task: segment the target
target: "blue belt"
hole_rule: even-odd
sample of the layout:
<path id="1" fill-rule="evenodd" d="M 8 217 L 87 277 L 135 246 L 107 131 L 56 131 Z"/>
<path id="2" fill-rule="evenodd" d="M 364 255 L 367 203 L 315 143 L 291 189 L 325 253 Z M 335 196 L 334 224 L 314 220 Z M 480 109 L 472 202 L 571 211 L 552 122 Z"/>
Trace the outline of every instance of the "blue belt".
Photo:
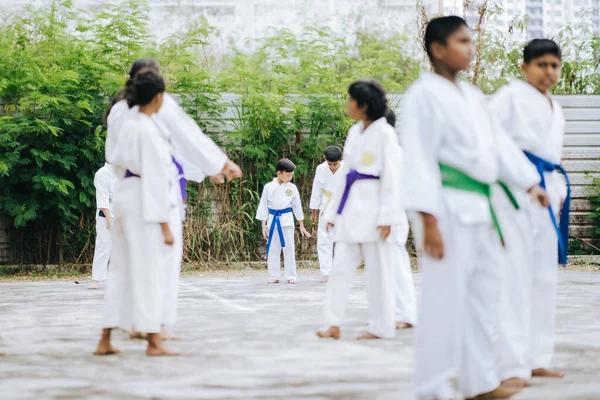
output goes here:
<path id="1" fill-rule="evenodd" d="M 377 180 L 380 178 L 377 176 L 369 175 L 360 173 L 353 169 L 351 169 L 348 173 L 346 177 L 346 183 L 339 206 L 337 212 L 338 215 L 341 215 L 345 207 L 349 194 L 351 188 L 357 180 Z"/>
<path id="2" fill-rule="evenodd" d="M 567 186 L 567 195 L 562 207 L 560 217 L 560 223 L 557 222 L 555 214 L 550 205 L 548 208 L 552 222 L 555 227 L 558 237 L 559 250 L 558 259 L 560 264 L 567 265 L 569 228 L 570 196 L 571 198 L 570 182 L 566 171 L 562 166 L 549 162 L 526 151 L 524 152 L 527 157 L 536 167 L 541 179 L 540 184 L 542 188 L 546 189 L 544 174 L 544 172 L 548 172 L 559 171 L 565 178 Z"/>
<path id="3" fill-rule="evenodd" d="M 288 213 L 292 212 L 292 208 L 288 208 L 279 210 L 269 209 L 269 214 L 273 216 L 270 227 L 266 249 L 267 256 L 269 253 L 275 227 L 277 227 L 278 232 L 280 240 L 281 246 L 283 249 L 285 246 L 285 242 L 283 234 L 282 227 L 280 221 L 280 216 Z"/>

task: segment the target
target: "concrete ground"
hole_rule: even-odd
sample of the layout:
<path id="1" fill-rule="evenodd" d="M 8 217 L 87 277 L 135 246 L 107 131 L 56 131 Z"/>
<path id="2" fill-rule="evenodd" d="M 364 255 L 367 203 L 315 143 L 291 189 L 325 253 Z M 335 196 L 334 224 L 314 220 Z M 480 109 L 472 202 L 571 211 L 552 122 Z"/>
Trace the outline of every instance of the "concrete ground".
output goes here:
<path id="1" fill-rule="evenodd" d="M 227 277 L 186 277 L 182 279 L 180 298 L 180 321 L 176 331 L 186 340 L 169 343 L 170 348 L 183 351 L 186 355 L 176 358 L 149 358 L 144 355 L 145 343 L 128 339 L 124 333 L 117 333 L 115 343 L 123 352 L 120 356 L 98 357 L 92 355 L 99 337 L 103 290 L 89 291 L 86 286 L 64 281 L 0 283 L 0 399 L 349 399 L 412 399 L 411 377 L 413 353 L 411 331 L 403 331 L 393 340 L 362 342 L 353 339 L 365 330 L 366 306 L 363 275 L 357 276 L 351 297 L 350 310 L 341 341 L 318 340 L 314 333 L 319 324 L 325 287 L 313 271 L 302 271 L 297 285 L 267 285 L 265 276 Z M 600 273 L 561 272 L 558 305 L 558 334 L 554 364 L 568 375 L 562 380 L 533 380 L 533 386 L 513 398 L 518 400 L 585 399 L 600 399 Z"/>

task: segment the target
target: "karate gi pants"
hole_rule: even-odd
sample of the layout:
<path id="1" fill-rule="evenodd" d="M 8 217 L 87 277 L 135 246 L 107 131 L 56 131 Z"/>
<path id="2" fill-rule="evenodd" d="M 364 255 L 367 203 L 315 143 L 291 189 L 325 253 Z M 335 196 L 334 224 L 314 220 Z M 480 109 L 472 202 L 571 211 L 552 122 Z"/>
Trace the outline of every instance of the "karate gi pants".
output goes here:
<path id="1" fill-rule="evenodd" d="M 415 326 L 417 322 L 416 297 L 413 276 L 411 267 L 410 258 L 406 249 L 405 245 L 400 245 L 395 243 L 391 246 L 392 258 L 392 269 L 394 277 L 395 313 L 395 322 L 401 322 L 408 323 Z"/>
<path id="2" fill-rule="evenodd" d="M 163 310 L 162 321 L 164 325 L 171 327 L 175 324 L 177 319 L 178 299 L 178 294 L 183 252 L 183 232 L 182 211 L 180 207 L 174 207 L 171 211 L 169 225 L 171 232 L 174 238 L 174 242 L 173 246 L 167 249 L 166 256 L 167 260 L 164 264 L 165 272 L 164 289 L 165 298 L 163 304 Z"/>
<path id="3" fill-rule="evenodd" d="M 394 243 L 389 240 L 365 243 L 336 242 L 331 274 L 327 284 L 324 312 L 325 324 L 332 326 L 340 326 L 345 319 L 349 294 L 352 284 L 352 280 L 356 270 L 364 260 L 367 287 L 368 307 L 368 332 L 381 338 L 391 338 L 395 337 L 394 304 L 393 265 L 392 260 Z"/>
<path id="4" fill-rule="evenodd" d="M 438 218 L 438 225 L 444 241 L 445 256 L 439 261 L 424 255 L 419 255 L 419 263 L 422 274 L 422 286 L 420 307 L 415 335 L 415 388 L 419 399 L 437 399 L 442 400 L 456 398 L 450 380 L 456 377 L 459 390 L 466 398 L 494 390 L 500 383 L 496 368 L 496 349 L 494 341 L 500 298 L 502 248 L 498 236 L 491 223 L 462 224 L 456 215 L 446 211 Z M 412 224 L 418 242 L 423 240 L 422 222 L 419 216 Z"/>
<path id="5" fill-rule="evenodd" d="M 326 227 L 327 223 L 324 219 L 320 218 L 318 223 L 317 242 L 317 250 L 321 274 L 322 275 L 326 276 L 330 275 L 333 259 L 333 239 L 331 234 L 327 232 Z"/>
<path id="6" fill-rule="evenodd" d="M 104 328 L 114 328 L 119 327 L 128 331 L 134 328 L 139 332 L 150 333 L 160 333 L 161 328 L 164 293 L 163 289 L 165 256 L 167 249 L 159 223 L 144 223 L 139 216 L 132 216 L 113 219 L 111 243 L 112 253 L 105 296 Z"/>
<path id="7" fill-rule="evenodd" d="M 96 219 L 96 233 L 95 248 L 92 269 L 92 280 L 97 281 L 103 281 L 107 279 L 107 268 L 110 258 L 111 248 L 110 243 L 111 241 L 110 232 L 106 225 L 107 221 L 103 216 Z"/>
<path id="8" fill-rule="evenodd" d="M 290 226 L 288 227 L 282 227 L 282 231 L 286 247 L 282 248 L 281 243 L 277 229 L 275 228 L 273 232 L 273 236 L 267 258 L 268 270 L 269 278 L 277 280 L 281 277 L 280 265 L 281 261 L 280 258 L 282 251 L 284 258 L 284 275 L 286 280 L 297 279 L 295 252 L 294 227 Z"/>

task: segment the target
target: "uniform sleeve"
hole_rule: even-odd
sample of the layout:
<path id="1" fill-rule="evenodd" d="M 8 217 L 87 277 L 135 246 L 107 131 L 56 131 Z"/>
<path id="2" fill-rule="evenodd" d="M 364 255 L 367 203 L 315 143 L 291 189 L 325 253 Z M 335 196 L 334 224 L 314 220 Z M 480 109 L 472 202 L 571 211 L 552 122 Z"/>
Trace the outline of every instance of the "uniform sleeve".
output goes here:
<path id="1" fill-rule="evenodd" d="M 294 192 L 292 198 L 291 204 L 293 212 L 295 216 L 298 221 L 303 221 L 304 219 L 304 215 L 302 207 L 302 204 L 300 196 L 299 191 L 295 185 L 294 186 Z"/>
<path id="2" fill-rule="evenodd" d="M 164 142 L 159 138 L 158 133 L 140 132 L 139 136 L 141 155 L 141 172 L 142 198 L 142 218 L 144 222 L 151 223 L 165 223 L 169 221 L 170 204 L 169 197 L 170 184 L 168 175 L 169 157 L 168 149 L 164 146 Z"/>
<path id="3" fill-rule="evenodd" d="M 313 181 L 311 195 L 309 205 L 310 210 L 317 210 L 320 208 L 322 193 L 320 186 L 320 182 L 319 177 L 320 173 L 320 169 L 321 168 L 317 167 Z"/>
<path id="4" fill-rule="evenodd" d="M 155 115 L 160 125 L 167 129 L 170 133 L 173 146 L 176 150 L 179 162 L 183 165 L 185 177 L 190 180 L 198 181 L 202 181 L 205 176 L 211 176 L 218 175 L 222 170 L 227 160 L 227 156 L 201 129 L 197 124 L 176 102 L 170 95 L 164 95 L 164 103 L 159 112 Z"/>
<path id="5" fill-rule="evenodd" d="M 268 205 L 267 196 L 268 198 L 268 187 L 266 184 L 263 189 L 260 201 L 255 218 L 261 221 L 264 221 L 268 219 L 269 212 Z"/>
<path id="6" fill-rule="evenodd" d="M 489 112 L 493 131 L 497 147 L 497 151 L 499 159 L 499 170 L 498 172 L 499 180 L 515 188 L 526 191 L 540 182 L 540 177 L 535 167 L 527 158 L 511 136 L 511 132 L 515 132 L 517 128 L 513 127 L 514 105 L 510 98 L 508 92 L 501 90 L 489 103 Z"/>
<path id="7" fill-rule="evenodd" d="M 401 167 L 400 162 L 401 157 L 400 152 L 400 148 L 397 142 L 397 137 L 390 127 L 389 131 L 383 132 L 382 139 L 382 170 L 380 174 L 380 197 L 379 212 L 377 218 L 377 226 L 391 226 L 399 224 L 402 220 L 401 213 L 400 178 Z"/>
<path id="8" fill-rule="evenodd" d="M 442 130 L 438 129 L 432 124 L 434 109 L 426 100 L 426 92 L 410 90 L 400 103 L 400 126 L 404 161 L 402 166 L 401 185 L 403 189 L 403 201 L 407 211 L 422 212 L 438 217 L 442 206 L 442 182 L 439 165 L 438 153 L 442 138 Z"/>
<path id="9" fill-rule="evenodd" d="M 110 191 L 111 177 L 106 169 L 102 167 L 95 175 L 94 180 L 94 184 L 96 191 L 96 201 L 97 209 L 108 209 L 110 206 Z"/>

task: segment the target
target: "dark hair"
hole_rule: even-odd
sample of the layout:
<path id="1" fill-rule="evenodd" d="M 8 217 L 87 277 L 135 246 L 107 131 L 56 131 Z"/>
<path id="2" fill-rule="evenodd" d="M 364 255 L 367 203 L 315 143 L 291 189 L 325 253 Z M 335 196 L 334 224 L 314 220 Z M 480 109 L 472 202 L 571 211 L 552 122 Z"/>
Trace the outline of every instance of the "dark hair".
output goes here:
<path id="1" fill-rule="evenodd" d="M 340 147 L 331 145 L 327 147 L 324 152 L 325 159 L 330 162 L 336 162 L 341 160 L 342 156 L 342 151 Z"/>
<path id="2" fill-rule="evenodd" d="M 396 124 L 396 115 L 392 109 L 388 107 L 385 111 L 384 115 L 386 119 L 388 124 L 395 128 Z"/>
<path id="3" fill-rule="evenodd" d="M 562 53 L 560 48 L 558 44 L 552 40 L 548 39 L 534 39 L 525 46 L 523 53 L 523 58 L 525 63 L 529 63 L 533 60 L 537 58 L 548 54 L 556 56 L 560 61 L 562 58 Z"/>
<path id="4" fill-rule="evenodd" d="M 446 46 L 449 37 L 460 28 L 468 25 L 463 18 L 456 16 L 445 16 L 435 18 L 429 21 L 426 28 L 424 38 L 424 45 L 429 59 L 433 62 L 433 57 L 431 51 L 432 44 L 436 42 Z"/>
<path id="5" fill-rule="evenodd" d="M 105 112 L 103 116 L 103 121 L 105 126 L 107 127 L 107 119 L 110 112 L 113 106 L 118 102 L 122 100 L 126 99 L 126 92 L 128 87 L 133 83 L 133 79 L 137 72 L 145 68 L 154 70 L 157 73 L 159 73 L 159 67 L 158 63 L 155 59 L 151 58 L 141 58 L 134 61 L 130 68 L 128 73 L 129 77 L 125 84 L 125 87 L 115 95 L 111 101 Z"/>
<path id="6" fill-rule="evenodd" d="M 290 160 L 286 158 L 283 158 L 277 162 L 276 169 L 277 172 L 294 172 L 296 168 L 296 165 Z"/>
<path id="7" fill-rule="evenodd" d="M 359 107 L 365 105 L 367 106 L 366 113 L 369 120 L 374 121 L 382 117 L 387 107 L 387 103 L 386 92 L 379 82 L 372 79 L 360 79 L 351 84 L 348 89 L 348 93 L 357 103 Z"/>
<path id="8" fill-rule="evenodd" d="M 126 90 L 126 97 L 129 108 L 139 105 L 142 106 L 150 103 L 154 99 L 156 95 L 165 91 L 165 84 L 163 79 L 154 69 L 142 69 L 135 75 L 130 86 Z"/>

